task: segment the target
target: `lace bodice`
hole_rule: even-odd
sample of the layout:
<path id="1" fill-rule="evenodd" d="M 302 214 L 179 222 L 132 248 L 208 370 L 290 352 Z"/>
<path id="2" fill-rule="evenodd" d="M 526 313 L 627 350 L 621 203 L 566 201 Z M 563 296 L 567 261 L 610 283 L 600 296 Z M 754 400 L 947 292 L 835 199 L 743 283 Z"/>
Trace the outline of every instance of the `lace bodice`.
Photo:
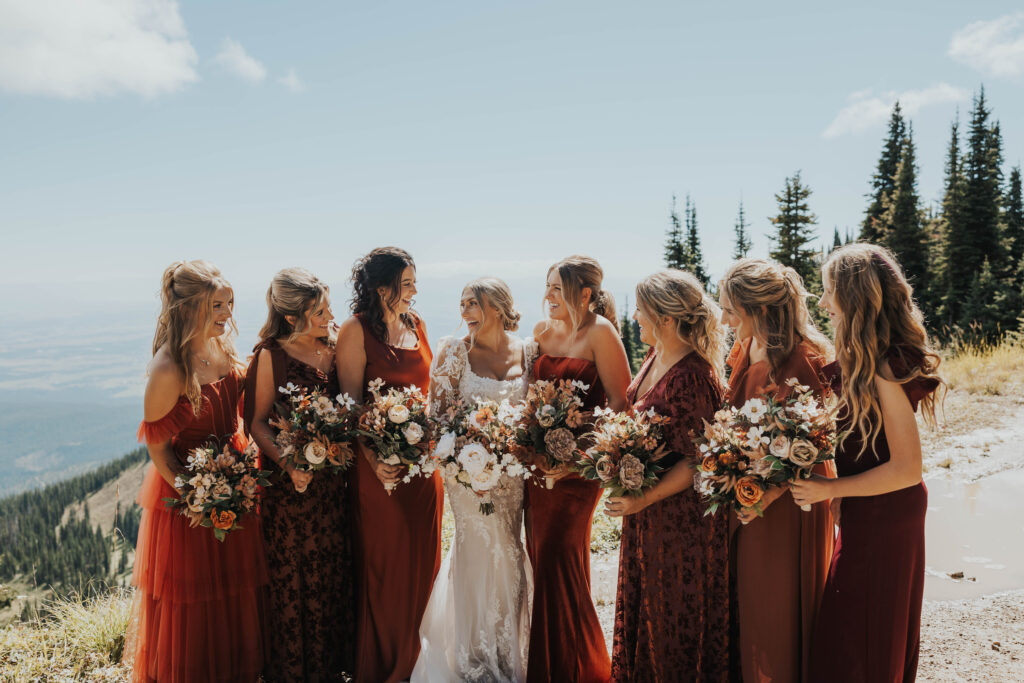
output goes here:
<path id="1" fill-rule="evenodd" d="M 515 401 L 525 398 L 529 381 L 530 369 L 538 353 L 538 346 L 531 338 L 523 341 L 523 375 L 509 380 L 499 380 L 474 374 L 469 362 L 467 346 L 463 340 L 455 337 L 448 336 L 441 339 L 431 370 L 431 405 L 438 409 L 454 400 L 459 396 L 470 398 L 476 397 L 486 400 L 494 400 L 499 402 L 504 399 Z"/>

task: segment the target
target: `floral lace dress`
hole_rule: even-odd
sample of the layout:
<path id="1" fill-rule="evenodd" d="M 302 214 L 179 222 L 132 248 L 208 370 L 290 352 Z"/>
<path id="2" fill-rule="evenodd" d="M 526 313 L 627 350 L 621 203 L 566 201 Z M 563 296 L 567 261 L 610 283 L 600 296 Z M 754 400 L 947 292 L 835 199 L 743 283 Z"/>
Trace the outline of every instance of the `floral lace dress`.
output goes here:
<path id="1" fill-rule="evenodd" d="M 523 508 L 523 480 L 504 477 L 490 495 L 495 513 L 486 516 L 479 512 L 480 499 L 470 490 L 447 477 L 444 483 L 455 520 L 455 538 L 438 575 L 420 628 L 421 652 L 412 675 L 412 681 L 525 681 L 532 597 L 532 574 L 522 540 Z M 431 372 L 431 410 L 436 410 L 460 397 L 517 401 L 524 398 L 528 387 L 528 371 L 536 354 L 536 343 L 524 343 L 524 375 L 508 381 L 477 376 L 470 367 L 466 345 L 460 338 L 442 338 Z"/>

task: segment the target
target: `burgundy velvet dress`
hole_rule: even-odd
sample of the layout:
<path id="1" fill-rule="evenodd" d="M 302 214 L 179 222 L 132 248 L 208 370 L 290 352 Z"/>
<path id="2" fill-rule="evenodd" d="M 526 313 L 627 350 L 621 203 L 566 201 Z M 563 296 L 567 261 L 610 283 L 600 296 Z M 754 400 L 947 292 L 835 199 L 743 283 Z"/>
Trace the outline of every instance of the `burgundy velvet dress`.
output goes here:
<path id="1" fill-rule="evenodd" d="M 210 528 L 190 526 L 189 519 L 166 507 L 162 498 L 178 498 L 177 492 L 164 480 L 154 465 L 148 468 L 137 500 L 143 509 L 132 579 L 136 589 L 133 620 L 126 642 L 126 657 L 133 660 L 133 682 L 256 682 L 263 668 L 265 650 L 267 573 L 260 521 L 256 514 L 245 515 L 238 521 L 243 528 L 230 532 L 222 543 L 216 540 Z M 219 380 L 203 385 L 201 415 L 195 416 L 190 403 L 183 395 L 169 413 L 157 421 L 141 423 L 138 438 L 152 444 L 169 441 L 182 470 L 190 450 L 207 444 L 213 438 L 225 442 L 242 427 L 238 411 L 242 382 L 240 375 L 234 372 Z"/>
<path id="2" fill-rule="evenodd" d="M 357 456 L 353 482 L 356 540 L 357 592 L 357 645 L 355 680 L 368 683 L 390 683 L 410 678 L 420 649 L 418 631 L 441 560 L 441 524 L 443 507 L 443 483 L 436 471 L 430 478 L 417 477 L 406 483 L 399 483 L 389 496 L 366 458 L 361 454 Z M 364 317 L 357 316 L 362 324 L 366 359 L 363 387 L 376 378 L 384 379 L 384 388 L 415 385 L 426 393 L 429 386 L 429 372 L 432 356 L 422 322 L 417 322 L 418 345 L 412 349 L 393 347 L 375 339 Z M 364 401 L 370 396 L 364 387 Z"/>
<path id="3" fill-rule="evenodd" d="M 915 681 L 920 640 L 920 622 L 925 576 L 925 517 L 927 506 L 927 490 L 923 482 L 881 495 L 842 498 L 839 532 L 815 630 L 809 678 L 814 683 Z M 857 457 L 862 442 L 857 432 L 852 432 L 838 450 L 836 460 L 839 477 L 856 475 L 890 460 L 890 452 L 883 427 L 875 445 Z M 893 348 L 885 355 L 896 378 L 908 377 L 923 362 L 916 350 Z M 919 402 L 939 386 L 936 380 L 917 378 L 902 385 L 915 410 Z M 824 368 L 838 394 L 843 383 L 837 362 Z M 840 415 L 840 430 L 849 429 L 851 424 Z"/>
<path id="4" fill-rule="evenodd" d="M 705 508 L 692 486 L 623 519 L 612 660 L 612 681 L 667 683 L 674 681 L 727 682 L 730 676 L 729 647 L 730 624 L 729 593 L 729 521 L 726 515 L 703 516 Z M 671 452 L 661 460 L 666 472 L 679 462 L 696 455 L 690 432 L 701 433 L 702 419 L 711 420 L 722 401 L 722 390 L 711 366 L 694 351 L 679 361 L 640 398 L 636 395 L 656 356 L 652 350 L 627 392 L 627 400 L 637 412 L 653 408 L 659 414 L 672 418 L 665 428 L 665 440 Z"/>
<path id="5" fill-rule="evenodd" d="M 547 489 L 542 478 L 526 483 L 524 501 L 527 547 L 534 572 L 534 597 L 528 661 L 527 680 L 538 683 L 552 681 L 575 683 L 607 681 L 610 675 L 610 659 L 591 595 L 590 566 L 591 525 L 594 511 L 602 493 L 599 483 L 570 474 Z M 594 363 L 585 359 L 542 355 L 535 360 L 532 377 L 536 380 L 578 379 L 591 387 L 583 400 L 587 409 L 605 405 L 606 397 Z"/>
<path id="6" fill-rule="evenodd" d="M 350 673 L 353 667 L 355 632 L 355 615 L 351 537 L 351 518 L 346 476 L 324 471 L 316 473 L 305 491 L 297 493 L 289 476 L 270 459 L 264 459 L 263 467 L 271 471 L 272 486 L 264 491 L 261 508 L 264 540 L 270 579 L 270 652 L 264 675 L 266 681 L 316 681 L 339 680 L 343 672 Z M 245 408 L 246 425 L 250 427 L 255 408 L 253 401 L 260 353 L 264 348 L 270 353 L 275 388 L 291 383 L 308 391 L 318 390 L 333 398 L 339 393 L 337 375 L 333 368 L 327 373 L 290 356 L 276 340 L 267 340 L 257 345 L 247 374 Z"/>
<path id="7" fill-rule="evenodd" d="M 819 502 L 807 513 L 795 505 L 790 494 L 785 492 L 764 510 L 764 515 L 742 526 L 730 513 L 734 534 L 731 562 L 735 603 L 734 644 L 739 657 L 742 677 L 746 683 L 798 683 L 806 678 L 815 616 L 819 608 L 833 548 L 834 527 L 828 501 Z M 780 399 L 786 399 L 791 391 L 784 381 L 794 377 L 819 395 L 824 391 L 823 369 L 826 359 L 808 342 L 800 342 L 771 379 L 768 361 L 750 363 L 749 350 L 752 337 L 735 343 L 728 360 L 732 369 L 727 396 L 729 404 L 740 407 L 749 399 L 771 394 Z M 835 468 L 831 462 L 815 466 L 815 473 L 834 478 Z"/>

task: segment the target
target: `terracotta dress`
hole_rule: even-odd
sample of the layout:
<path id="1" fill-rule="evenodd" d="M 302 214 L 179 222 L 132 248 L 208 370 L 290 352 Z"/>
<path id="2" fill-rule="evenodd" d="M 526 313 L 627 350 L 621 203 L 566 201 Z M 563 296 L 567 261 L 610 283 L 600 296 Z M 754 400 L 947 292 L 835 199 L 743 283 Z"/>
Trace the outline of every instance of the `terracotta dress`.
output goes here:
<path id="1" fill-rule="evenodd" d="M 691 681 L 726 683 L 729 679 L 729 569 L 728 565 L 729 521 L 725 515 L 704 516 L 704 507 L 692 486 L 624 518 L 620 551 L 612 665 L 612 681 L 658 682 Z M 674 365 L 641 398 L 636 395 L 655 358 L 653 349 L 627 392 L 627 400 L 637 412 L 651 409 L 672 419 L 666 427 L 665 440 L 671 452 L 661 460 L 666 471 L 684 459 L 693 458 L 695 451 L 689 433 L 702 430 L 702 419 L 712 420 L 722 401 L 722 393 L 712 367 L 696 353 L 690 353 Z"/>
<path id="2" fill-rule="evenodd" d="M 154 467 L 148 469 L 137 500 L 143 509 L 133 573 L 136 588 L 135 613 L 125 652 L 133 661 L 133 680 L 190 683 L 205 681 L 257 681 L 264 664 L 267 572 L 259 517 L 253 514 L 241 518 L 242 529 L 231 532 L 222 543 L 216 540 L 210 528 L 191 528 L 187 518 L 166 508 L 162 498 L 179 496 Z M 213 436 L 223 442 L 242 429 L 238 411 L 242 379 L 235 372 L 202 387 L 202 410 L 197 418 L 183 395 L 169 413 L 157 421 L 141 423 L 138 437 L 148 443 L 161 443 L 170 438 L 174 454 L 183 468 L 190 449 L 205 445 Z"/>
<path id="3" fill-rule="evenodd" d="M 534 598 L 527 673 L 527 680 L 536 683 L 552 681 L 571 683 L 606 681 L 610 675 L 610 662 L 602 631 L 591 596 L 590 565 L 591 525 L 594 511 L 602 493 L 599 483 L 571 475 L 557 481 L 551 490 L 544 487 L 542 478 L 526 485 L 525 498 L 527 548 L 534 572 Z M 575 379 L 591 386 L 583 401 L 588 409 L 606 404 L 606 397 L 594 363 L 584 359 L 542 355 L 535 360 L 532 377 L 537 380 Z"/>
<path id="4" fill-rule="evenodd" d="M 265 547 L 270 579 L 270 651 L 264 674 L 266 681 L 322 681 L 339 679 L 343 672 L 352 672 L 355 632 L 355 614 L 349 502 L 345 476 L 326 472 L 316 473 L 304 493 L 296 492 L 289 476 L 269 459 L 264 459 L 263 467 L 272 471 L 272 486 L 264 491 L 261 509 Z M 309 391 L 318 390 L 333 398 L 339 393 L 337 376 L 332 367 L 329 374 L 290 356 L 276 340 L 267 340 L 257 346 L 247 374 L 244 410 L 247 428 L 251 423 L 255 408 L 253 401 L 260 352 L 266 348 L 272 360 L 275 388 L 290 382 Z"/>
<path id="5" fill-rule="evenodd" d="M 438 472 L 429 478 L 418 477 L 407 483 L 399 483 L 389 496 L 367 460 L 360 453 L 352 480 L 354 497 L 357 582 L 357 649 L 355 671 L 356 681 L 375 683 L 399 681 L 410 677 L 420 650 L 418 631 L 441 560 L 441 524 L 443 504 L 443 484 Z M 385 344 L 375 338 L 365 320 L 359 316 L 363 328 L 366 363 L 364 386 L 376 378 L 384 379 L 385 387 L 415 385 L 426 392 L 429 385 L 429 370 L 432 357 L 422 322 L 417 322 L 418 345 L 413 349 L 402 349 Z"/>
<path id="6" fill-rule="evenodd" d="M 833 545 L 834 526 L 827 501 L 815 504 L 810 512 L 802 512 L 786 491 L 764 511 L 764 516 L 744 526 L 734 522 L 733 565 L 737 623 L 733 626 L 744 683 L 776 682 L 787 683 L 805 680 L 815 617 L 824 587 Z M 732 369 L 727 396 L 729 404 L 740 407 L 749 399 L 771 393 L 781 398 L 788 396 L 787 379 L 794 377 L 817 392 L 823 391 L 822 368 L 826 362 L 808 342 L 802 342 L 775 374 L 774 383 L 769 377 L 769 367 L 766 361 L 749 364 L 749 338 L 735 344 L 728 360 Z M 815 472 L 834 477 L 834 465 L 819 465 Z"/>
<path id="7" fill-rule="evenodd" d="M 921 610 L 925 575 L 925 519 L 928 492 L 923 481 L 910 487 L 880 495 L 842 498 L 839 533 L 815 630 L 809 680 L 816 683 L 915 681 L 918 660 Z M 884 427 L 875 444 L 857 458 L 862 443 L 856 430 L 845 439 L 836 455 L 839 477 L 855 475 L 891 460 Z M 923 361 L 913 349 L 893 349 L 886 356 L 896 378 L 909 376 Z M 935 390 L 939 382 L 929 379 L 914 379 L 902 385 L 916 412 L 919 401 Z M 837 362 L 824 368 L 836 391 L 840 391 L 842 382 Z M 840 415 L 840 428 L 849 430 L 850 426 Z"/>

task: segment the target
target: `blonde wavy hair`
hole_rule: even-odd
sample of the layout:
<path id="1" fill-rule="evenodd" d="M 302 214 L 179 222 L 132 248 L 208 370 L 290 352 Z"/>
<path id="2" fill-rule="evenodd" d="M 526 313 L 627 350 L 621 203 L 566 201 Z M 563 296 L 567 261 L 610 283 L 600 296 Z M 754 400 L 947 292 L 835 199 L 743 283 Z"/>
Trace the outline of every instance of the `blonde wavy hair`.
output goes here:
<path id="1" fill-rule="evenodd" d="M 649 276 L 636 285 L 637 306 L 655 321 L 666 316 L 675 322 L 674 331 L 678 338 L 691 346 L 714 370 L 720 382 L 723 376 L 726 336 L 724 327 L 720 321 L 720 308 L 703 289 L 696 277 L 688 272 L 675 269 L 666 269 Z M 656 326 L 652 331 L 656 341 L 656 349 L 660 350 L 662 342 Z"/>
<path id="2" fill-rule="evenodd" d="M 308 331 L 310 324 L 310 314 L 322 303 L 326 303 L 329 295 L 329 287 L 306 269 L 296 267 L 281 270 L 275 275 L 267 292 L 268 317 L 259 333 L 260 340 L 275 339 L 285 339 L 291 342 Z M 287 316 L 293 316 L 298 321 L 294 325 L 287 320 Z M 332 343 L 331 335 L 327 336 L 326 342 Z"/>
<path id="3" fill-rule="evenodd" d="M 590 289 L 590 297 L 587 301 L 588 308 L 596 314 L 608 319 L 618 332 L 619 328 L 614 298 L 607 290 L 602 289 L 603 277 L 603 270 L 596 260 L 588 256 L 572 255 L 561 260 L 549 268 L 548 275 L 557 269 L 562 283 L 561 288 L 562 297 L 568 305 L 568 311 L 572 328 L 572 332 L 574 336 L 581 322 L 577 317 L 577 311 L 584 302 L 583 289 Z"/>
<path id="4" fill-rule="evenodd" d="M 726 298 L 729 307 L 737 308 L 752 319 L 754 328 L 753 333 L 765 346 L 769 367 L 769 376 L 774 382 L 775 374 L 802 341 L 806 341 L 826 359 L 831 360 L 833 348 L 826 336 L 817 329 L 810 317 L 806 299 L 810 296 L 800 276 L 793 268 L 763 259 L 745 258 L 732 265 L 719 284 L 720 297 Z"/>
<path id="5" fill-rule="evenodd" d="M 858 243 L 839 248 L 830 255 L 822 269 L 824 281 L 840 314 L 835 322 L 837 356 L 843 379 L 840 401 L 863 441 L 858 457 L 866 450 L 869 438 L 873 449 L 883 425 L 879 400 L 875 388 L 875 376 L 879 374 L 887 352 L 892 348 L 902 355 L 906 350 L 917 365 L 906 377 L 897 377 L 896 381 L 902 384 L 918 378 L 933 379 L 945 386 L 937 371 L 942 359 L 929 344 L 922 314 L 913 297 L 913 291 L 895 257 L 889 250 L 872 244 Z M 936 419 L 936 392 L 931 392 L 920 401 L 921 412 L 928 424 L 934 426 Z"/>
<path id="6" fill-rule="evenodd" d="M 189 346 L 194 339 L 207 337 L 213 322 L 213 296 L 220 289 L 233 289 L 217 267 L 204 260 L 176 261 L 166 268 L 162 276 L 161 295 L 162 306 L 158 319 L 152 347 L 154 356 L 165 344 L 171 358 L 183 372 L 185 383 L 185 395 L 191 404 L 194 414 L 199 416 L 202 405 L 201 385 L 198 380 Z M 241 364 L 233 342 L 238 330 L 232 316 L 225 332 L 214 340 L 234 368 L 239 368 Z"/>
<path id="7" fill-rule="evenodd" d="M 518 330 L 521 314 L 515 307 L 513 297 L 510 289 L 504 281 L 495 277 L 476 278 L 465 285 L 464 290 L 471 290 L 486 318 L 487 313 L 485 304 L 489 305 L 495 309 L 500 317 L 502 328 L 507 331 L 514 331 Z"/>

